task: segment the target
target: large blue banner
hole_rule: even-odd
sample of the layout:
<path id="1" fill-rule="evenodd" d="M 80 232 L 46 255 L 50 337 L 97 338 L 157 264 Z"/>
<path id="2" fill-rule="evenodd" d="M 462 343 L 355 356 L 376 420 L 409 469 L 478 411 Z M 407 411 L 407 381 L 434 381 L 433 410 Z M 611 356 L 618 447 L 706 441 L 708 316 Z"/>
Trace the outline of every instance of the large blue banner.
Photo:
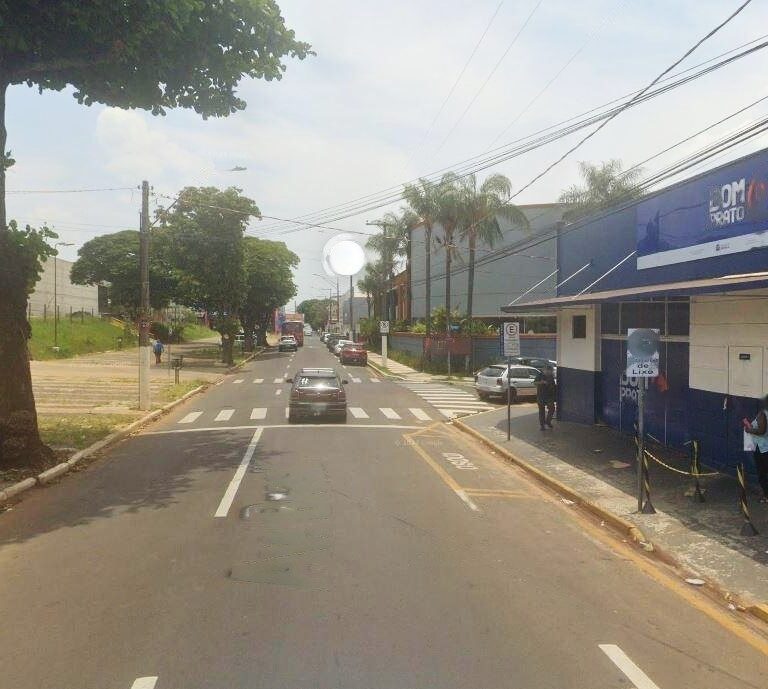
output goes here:
<path id="1" fill-rule="evenodd" d="M 768 246 L 768 160 L 764 155 L 732 165 L 639 203 L 636 208 L 637 269 L 645 269 L 748 251 L 752 249 Z"/>

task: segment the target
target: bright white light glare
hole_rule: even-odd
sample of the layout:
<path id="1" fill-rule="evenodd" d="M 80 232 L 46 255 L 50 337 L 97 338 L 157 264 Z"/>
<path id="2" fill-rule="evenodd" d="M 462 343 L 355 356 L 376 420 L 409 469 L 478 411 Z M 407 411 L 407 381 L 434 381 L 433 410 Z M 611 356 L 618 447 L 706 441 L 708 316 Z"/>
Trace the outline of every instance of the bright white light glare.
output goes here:
<path id="1" fill-rule="evenodd" d="M 365 262 L 365 254 L 362 247 L 353 240 L 340 235 L 329 240 L 323 250 L 323 266 L 334 275 L 349 276 L 357 274 L 362 268 Z"/>

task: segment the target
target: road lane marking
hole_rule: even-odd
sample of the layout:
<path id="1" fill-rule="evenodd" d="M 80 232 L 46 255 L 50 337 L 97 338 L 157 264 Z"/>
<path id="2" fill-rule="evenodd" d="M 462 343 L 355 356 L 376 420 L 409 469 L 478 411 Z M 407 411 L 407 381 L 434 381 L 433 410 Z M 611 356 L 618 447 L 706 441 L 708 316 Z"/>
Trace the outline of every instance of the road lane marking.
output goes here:
<path id="1" fill-rule="evenodd" d="M 535 496 L 519 491 L 486 489 L 480 489 L 464 488 L 466 494 L 473 497 L 488 497 L 511 498 L 536 499 Z"/>
<path id="2" fill-rule="evenodd" d="M 214 421 L 227 421 L 231 418 L 234 413 L 235 409 L 222 409 L 215 418 Z"/>
<path id="3" fill-rule="evenodd" d="M 402 418 L 391 408 L 378 408 L 386 418 L 394 420 L 399 420 Z"/>
<path id="4" fill-rule="evenodd" d="M 226 517 L 252 458 L 260 438 L 263 431 L 263 427 L 257 427 L 248 445 L 245 453 L 232 479 L 229 484 L 213 517 L 220 518 Z"/>
<path id="5" fill-rule="evenodd" d="M 275 395 L 278 396 L 282 394 L 282 389 L 278 389 L 275 391 Z"/>
<path id="6" fill-rule="evenodd" d="M 264 419 L 266 418 L 267 408 L 253 408 L 250 417 L 251 420 Z"/>
<path id="7" fill-rule="evenodd" d="M 464 490 L 446 470 L 434 461 L 426 451 L 416 441 L 408 443 L 420 456 L 438 475 L 449 488 L 473 511 L 479 511 L 478 506 L 472 501 Z M 420 434 L 418 433 L 407 434 L 405 437 L 410 439 Z"/>
<path id="8" fill-rule="evenodd" d="M 132 685 L 131 689 L 154 689 L 155 686 L 158 679 L 158 677 L 142 677 L 136 679 Z"/>
<path id="9" fill-rule="evenodd" d="M 361 408 L 353 407 L 348 407 L 349 411 L 351 415 L 355 418 L 361 419 L 365 419 L 370 418 L 368 414 Z"/>
<path id="10" fill-rule="evenodd" d="M 246 430 L 252 430 L 256 428 L 271 429 L 284 429 L 297 430 L 305 428 L 309 429 L 346 430 L 363 430 L 367 429 L 382 430 L 398 430 L 417 431 L 424 430 L 423 426 L 407 424 L 352 424 L 346 425 L 323 423 L 303 423 L 299 424 L 275 424 L 258 426 L 253 424 L 249 425 L 206 427 L 202 427 L 156 431 L 147 431 L 138 435 L 143 436 L 148 436 L 208 432 L 222 432 Z"/>
<path id="11" fill-rule="evenodd" d="M 233 384 L 242 384 L 244 381 L 244 379 L 237 379 L 233 381 Z"/>
<path id="12" fill-rule="evenodd" d="M 280 378 L 275 378 L 273 382 L 275 384 L 280 384 L 285 382 L 284 376 Z"/>
<path id="13" fill-rule="evenodd" d="M 291 408 L 287 407 L 285 409 L 285 418 L 288 419 L 290 415 L 290 409 Z"/>
<path id="14" fill-rule="evenodd" d="M 370 381 L 372 383 L 380 383 L 381 381 L 379 379 L 375 378 L 371 378 Z"/>
<path id="15" fill-rule="evenodd" d="M 264 379 L 262 378 L 256 378 L 258 379 L 254 379 L 253 383 L 256 384 L 260 384 L 264 382 Z"/>
<path id="16" fill-rule="evenodd" d="M 198 411 L 189 413 L 177 422 L 180 424 L 188 424 L 192 423 L 200 417 L 204 413 L 201 411 Z"/>
<path id="17" fill-rule="evenodd" d="M 430 421 L 431 419 L 429 415 L 420 408 L 410 408 L 409 411 L 418 419 L 424 421 Z"/>
<path id="18" fill-rule="evenodd" d="M 660 689 L 626 654 L 619 646 L 608 644 L 599 644 L 598 646 L 632 683 L 636 689 Z"/>
<path id="19" fill-rule="evenodd" d="M 352 377 L 350 378 L 352 382 L 353 383 L 362 383 L 362 379 L 356 377 Z"/>

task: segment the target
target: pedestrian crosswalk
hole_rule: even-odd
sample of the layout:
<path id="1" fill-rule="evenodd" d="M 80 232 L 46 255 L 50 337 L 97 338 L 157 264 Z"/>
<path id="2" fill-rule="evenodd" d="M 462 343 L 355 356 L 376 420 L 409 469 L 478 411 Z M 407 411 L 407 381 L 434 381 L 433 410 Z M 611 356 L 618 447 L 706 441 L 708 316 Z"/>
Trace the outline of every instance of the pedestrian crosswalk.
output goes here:
<path id="1" fill-rule="evenodd" d="M 473 392 L 446 384 L 427 382 L 402 382 L 402 386 L 410 390 L 437 409 L 442 416 L 448 418 L 492 410 L 494 407 L 477 399 Z"/>
<path id="2" fill-rule="evenodd" d="M 195 411 L 188 413 L 177 421 L 177 425 L 189 425 L 197 422 L 204 426 L 221 424 L 223 422 L 231 422 L 237 424 L 244 423 L 248 420 L 253 421 L 261 421 L 269 423 L 281 423 L 288 415 L 288 406 L 277 405 L 270 407 L 250 407 L 242 409 L 226 408 L 218 410 L 202 411 Z M 369 420 L 376 423 L 397 422 L 430 422 L 442 419 L 440 415 L 433 411 L 420 408 L 393 408 L 389 407 L 371 408 L 354 407 L 350 406 L 348 410 L 348 420 Z"/>
<path id="3" fill-rule="evenodd" d="M 372 383 L 381 383 L 380 379 L 372 377 L 368 378 L 363 378 L 355 376 L 349 376 L 348 381 L 353 384 Z M 291 377 L 287 372 L 286 377 L 275 378 L 270 382 L 273 384 L 279 385 L 287 383 L 287 377 Z M 266 382 L 264 378 L 254 378 L 251 384 L 263 384 Z M 245 379 L 235 379 L 230 382 L 233 384 L 241 384 L 245 382 Z"/>

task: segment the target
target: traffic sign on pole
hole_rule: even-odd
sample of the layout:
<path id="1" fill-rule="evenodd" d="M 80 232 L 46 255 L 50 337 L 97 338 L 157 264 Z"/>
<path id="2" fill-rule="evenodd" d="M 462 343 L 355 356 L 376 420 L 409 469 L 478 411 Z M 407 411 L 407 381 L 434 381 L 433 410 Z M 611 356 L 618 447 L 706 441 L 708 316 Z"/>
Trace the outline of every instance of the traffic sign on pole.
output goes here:
<path id="1" fill-rule="evenodd" d="M 390 330 L 390 322 L 387 320 L 381 320 L 383 321 L 379 321 L 379 326 L 380 334 L 384 335 L 385 334 L 389 334 Z"/>
<path id="2" fill-rule="evenodd" d="M 502 353 L 505 358 L 520 356 L 520 330 L 519 323 L 515 322 L 504 322 L 502 328 Z"/>

